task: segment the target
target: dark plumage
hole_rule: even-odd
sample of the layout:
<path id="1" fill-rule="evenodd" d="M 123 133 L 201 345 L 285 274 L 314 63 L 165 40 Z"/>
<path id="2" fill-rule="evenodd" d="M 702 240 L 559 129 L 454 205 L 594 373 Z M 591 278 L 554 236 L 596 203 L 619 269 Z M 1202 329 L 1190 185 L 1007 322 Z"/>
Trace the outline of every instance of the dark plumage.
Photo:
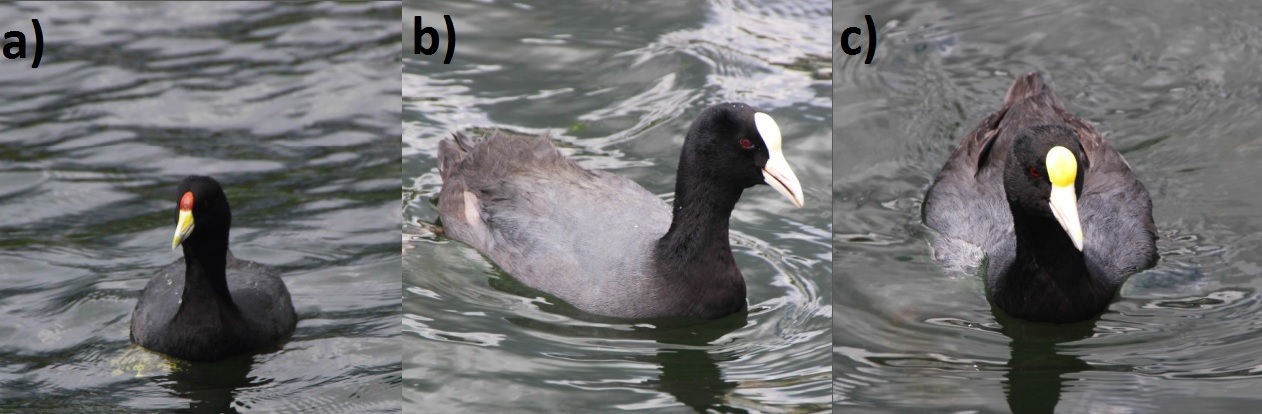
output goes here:
<path id="1" fill-rule="evenodd" d="M 728 223 L 732 209 L 746 187 L 768 183 L 800 206 L 803 200 L 800 186 L 780 151 L 780 132 L 771 118 L 746 105 L 730 103 L 708 107 L 691 125 L 680 156 L 673 210 L 653 194 L 628 179 L 601 171 L 590 171 L 563 157 L 546 137 L 497 134 L 475 142 L 459 134 L 439 144 L 439 160 L 443 182 L 438 207 L 446 235 L 472 245 L 522 283 L 560 298 L 578 309 L 599 316 L 634 319 L 673 317 L 715 318 L 745 309 L 745 283 L 733 259 L 728 237 Z"/>
<path id="2" fill-rule="evenodd" d="M 1154 265 L 1157 259 L 1151 199 L 1120 154 L 1087 122 L 1067 112 L 1036 72 L 1018 78 L 1009 90 L 1002 108 L 982 121 L 962 142 L 933 181 L 922 207 L 925 223 L 946 238 L 961 240 L 979 247 L 987 254 L 986 281 L 988 299 L 1004 311 L 1023 319 L 1052 322 L 1069 322 L 1089 319 L 1104 311 L 1127 276 Z M 1059 192 L 1053 191 L 1055 176 L 1064 181 Z M 1070 233 L 1081 233 L 1077 247 Z"/>
<path id="3" fill-rule="evenodd" d="M 290 336 L 295 329 L 296 319 L 289 293 L 275 270 L 258 263 L 237 259 L 227 250 L 231 215 L 227 199 L 218 182 L 209 177 L 189 176 L 182 181 L 178 190 L 177 228 L 173 246 L 182 245 L 184 258 L 162 268 L 143 290 L 133 313 L 130 336 L 134 342 L 151 350 L 187 360 L 214 360 L 274 346 Z"/>

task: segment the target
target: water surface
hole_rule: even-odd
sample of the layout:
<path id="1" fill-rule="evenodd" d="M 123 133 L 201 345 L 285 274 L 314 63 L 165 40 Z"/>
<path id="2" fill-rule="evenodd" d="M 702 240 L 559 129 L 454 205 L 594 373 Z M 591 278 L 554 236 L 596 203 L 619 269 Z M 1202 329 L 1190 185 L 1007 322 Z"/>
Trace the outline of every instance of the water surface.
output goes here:
<path id="1" fill-rule="evenodd" d="M 835 264 L 833 336 L 835 408 L 847 411 L 1192 412 L 1255 412 L 1262 390 L 1262 330 L 1262 303 L 1258 294 L 1262 242 L 1260 132 L 1262 128 L 1262 30 L 1262 8 L 1251 2 L 1026 2 L 998 4 L 961 1 L 835 3 L 834 35 L 872 13 L 877 19 L 882 43 L 873 66 L 835 50 Z M 1068 109 L 1093 123 L 1124 155 L 1152 195 L 1161 259 L 1156 267 L 1131 277 L 1110 309 L 1098 321 L 1072 325 L 1042 325 L 993 317 L 978 275 L 944 270 L 933 261 L 920 215 L 920 201 L 932 178 L 964 133 L 1001 104 L 1005 90 L 1017 74 L 1041 70 Z"/>
<path id="2" fill-rule="evenodd" d="M 40 411 L 70 405 L 83 411 L 195 409 L 204 412 L 263 411 L 397 412 L 400 386 L 398 205 L 400 29 L 398 4 L 86 3 L 0 4 L 0 20 L 7 24 L 40 18 L 47 46 L 39 69 L 4 62 L 0 106 L 0 411 Z M 129 317 L 142 288 L 157 269 L 180 257 L 170 246 L 178 181 L 192 173 L 216 176 L 223 184 L 233 210 L 231 249 L 237 256 L 278 268 L 291 294 L 299 319 L 294 337 L 277 351 L 207 364 L 176 364 L 129 343 Z"/>
<path id="3" fill-rule="evenodd" d="M 453 17 L 458 37 L 454 62 L 443 66 L 438 56 L 407 56 L 404 73 L 404 410 L 420 412 L 604 412 L 618 410 L 685 412 L 694 410 L 825 411 L 829 403 L 830 233 L 830 77 L 827 35 L 829 4 L 819 1 L 764 5 L 745 2 L 586 2 L 555 5 L 547 2 L 482 3 L 430 2 L 405 4 L 405 16 L 423 15 L 427 26 L 447 13 Z M 679 329 L 588 321 L 556 306 L 556 300 L 524 289 L 472 248 L 439 235 L 434 204 L 441 185 L 435 162 L 437 143 L 454 132 L 501 128 L 520 133 L 551 133 L 562 150 L 586 168 L 604 169 L 636 181 L 668 201 L 671 197 L 680 146 L 689 123 L 705 106 L 724 101 L 744 101 L 773 115 L 784 132 L 786 153 L 806 191 L 806 208 L 797 209 L 767 186 L 748 189 L 731 217 L 733 249 L 748 284 L 750 313 Z"/>

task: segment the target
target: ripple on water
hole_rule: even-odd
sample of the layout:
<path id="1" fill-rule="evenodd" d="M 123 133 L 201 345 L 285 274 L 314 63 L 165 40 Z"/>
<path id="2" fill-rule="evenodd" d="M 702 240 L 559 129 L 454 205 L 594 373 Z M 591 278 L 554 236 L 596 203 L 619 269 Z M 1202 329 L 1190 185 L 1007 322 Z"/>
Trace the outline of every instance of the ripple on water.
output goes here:
<path id="1" fill-rule="evenodd" d="M 1260 195 L 1248 181 L 1258 175 L 1256 132 L 1261 125 L 1257 73 L 1241 69 L 1262 60 L 1255 21 L 1262 8 L 1227 2 L 1197 7 L 1132 2 L 1019 5 L 889 2 L 868 8 L 838 7 L 834 24 L 864 13 L 877 17 L 884 43 L 872 68 L 839 54 L 834 113 L 840 135 L 834 155 L 838 277 L 834 284 L 834 396 L 839 406 L 884 407 L 901 410 L 1036 411 L 1249 411 L 1256 405 L 1259 333 L 1257 264 Z M 983 296 L 981 279 L 966 267 L 942 270 L 926 240 L 931 236 L 920 223 L 918 201 L 958 139 L 998 105 L 1013 75 L 1032 70 L 1041 70 L 1070 110 L 1093 122 L 1124 155 L 1152 195 L 1162 258 L 1156 267 L 1130 277 L 1110 310 L 1094 323 L 1053 326 L 1027 323 L 995 316 Z"/>
<path id="2" fill-rule="evenodd" d="M 827 407 L 829 290 L 831 259 L 828 194 L 830 135 L 826 34 L 801 23 L 826 24 L 828 3 L 817 1 L 774 6 L 744 2 L 690 3 L 660 2 L 628 8 L 615 3 L 581 3 L 563 7 L 531 2 L 520 8 L 481 5 L 463 21 L 484 37 L 467 41 L 463 63 L 439 66 L 424 60 L 405 61 L 404 219 L 405 406 L 549 412 L 598 409 L 645 410 L 715 407 L 728 409 L 818 411 Z M 455 131 L 478 132 L 497 128 L 519 133 L 549 133 L 562 151 L 581 165 L 625 175 L 670 202 L 680 142 L 693 116 L 706 105 L 730 100 L 745 101 L 772 113 L 785 132 L 786 146 L 808 198 L 806 208 L 795 210 L 766 187 L 748 190 L 733 216 L 732 245 L 748 285 L 749 314 L 683 328 L 586 320 L 556 300 L 522 286 L 466 245 L 443 238 L 433 202 L 441 186 L 435 160 L 437 143 Z M 469 6 L 452 3 L 424 6 L 461 13 Z M 526 25 L 541 18 L 556 24 Z"/>
<path id="3" fill-rule="evenodd" d="M 0 110 L 0 300 L 0 411 L 65 410 L 66 400 L 82 411 L 278 411 L 340 406 L 357 412 L 397 410 L 399 388 L 399 287 L 397 182 L 400 126 L 398 62 L 401 52 L 398 4 L 276 4 L 256 3 L 136 4 L 102 3 L 49 4 L 0 4 L 0 16 L 37 16 L 58 45 L 36 71 L 8 71 L 0 83 L 6 97 Z M 172 190 L 183 176 L 193 173 L 212 175 L 224 183 L 234 208 L 233 253 L 279 268 L 301 318 L 295 336 L 278 351 L 211 364 L 177 363 L 129 344 L 129 322 L 136 298 L 155 270 L 179 257 L 170 247 Z"/>

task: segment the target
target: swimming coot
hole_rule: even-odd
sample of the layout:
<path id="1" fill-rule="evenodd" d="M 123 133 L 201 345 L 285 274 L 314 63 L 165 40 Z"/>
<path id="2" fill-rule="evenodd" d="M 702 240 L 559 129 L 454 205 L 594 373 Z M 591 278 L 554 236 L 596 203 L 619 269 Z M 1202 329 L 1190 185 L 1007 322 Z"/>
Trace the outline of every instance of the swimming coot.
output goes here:
<path id="1" fill-rule="evenodd" d="M 497 133 L 476 142 L 460 134 L 439 143 L 440 170 L 443 182 L 438 207 L 446 235 L 474 246 L 523 284 L 555 296 L 582 311 L 599 316 L 629 319 L 676 317 L 714 319 L 746 308 L 746 286 L 733 258 L 728 235 L 729 217 L 744 189 L 760 184 L 768 184 L 800 207 L 803 202 L 803 191 L 781 150 L 781 134 L 773 118 L 745 104 L 727 103 L 707 107 L 691 125 L 683 144 L 677 172 L 673 208 L 669 208 L 661 199 L 628 179 L 601 171 L 586 170 L 560 154 L 547 137 Z"/>
<path id="2" fill-rule="evenodd" d="M 235 258 L 228 250 L 228 243 L 231 214 L 227 199 L 219 183 L 210 177 L 188 176 L 179 184 L 177 222 L 172 247 L 182 246 L 184 258 L 164 267 L 146 285 L 134 310 L 131 325 L 131 337 L 134 342 L 148 349 L 187 360 L 216 360 L 273 346 L 290 336 L 295 329 L 296 319 L 289 293 L 275 270 L 258 263 Z"/>
<path id="3" fill-rule="evenodd" d="M 1153 266 L 1157 259 L 1151 199 L 1122 156 L 1087 122 L 1067 112 L 1037 72 L 1019 77 L 1008 90 L 1004 105 L 967 135 L 934 180 L 923 205 L 924 222 L 945 237 L 961 240 L 981 248 L 985 253 L 987 298 L 997 307 L 1017 318 L 1048 322 L 1070 322 L 1090 319 L 1104 311 L 1128 275 Z"/>

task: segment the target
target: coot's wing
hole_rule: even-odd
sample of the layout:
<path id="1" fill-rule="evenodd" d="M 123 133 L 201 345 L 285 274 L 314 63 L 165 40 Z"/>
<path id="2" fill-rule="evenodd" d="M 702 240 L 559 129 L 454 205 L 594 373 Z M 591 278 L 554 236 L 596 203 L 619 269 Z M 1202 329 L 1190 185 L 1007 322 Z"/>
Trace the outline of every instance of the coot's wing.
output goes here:
<path id="1" fill-rule="evenodd" d="M 289 292 L 276 269 L 251 261 L 238 259 L 228 252 L 226 267 L 226 281 L 234 303 L 251 327 L 251 331 L 248 337 L 257 341 L 252 347 L 261 347 L 275 343 L 289 336 L 294 330 L 296 323 L 296 317 Z"/>
<path id="2" fill-rule="evenodd" d="M 184 279 L 185 267 L 184 259 L 180 258 L 176 261 L 161 268 L 154 277 L 149 280 L 142 292 L 133 311 L 131 323 L 131 340 L 146 345 L 151 343 L 147 335 L 163 336 L 162 330 L 178 311 L 181 297 L 184 287 Z"/>
<path id="3" fill-rule="evenodd" d="M 1074 116 L 1066 121 L 1077 133 L 1090 162 L 1084 173 L 1083 190 L 1078 203 L 1084 234 L 1084 253 L 1092 265 L 1100 267 L 1096 269 L 1115 281 L 1155 264 L 1157 257 L 1155 245 L 1156 229 L 1152 216 L 1152 202 L 1146 189 L 1131 170 L 1129 165 L 1115 148 L 1089 125 Z"/>
<path id="4" fill-rule="evenodd" d="M 992 170 L 997 166 L 1001 166 L 1007 151 L 994 151 L 998 141 L 1005 138 L 1011 140 L 1010 136 L 1001 136 L 1008 108 L 1004 107 L 983 120 L 965 137 L 938 174 L 926 195 L 922 209 L 924 223 L 944 237 L 934 238 L 935 254 L 939 260 L 964 266 L 973 266 L 976 258 L 960 257 L 968 249 L 964 246 L 954 246 L 962 241 L 987 251 L 999 243 L 1005 234 L 1011 234 L 1011 220 L 1003 192 L 1001 175 Z"/>
<path id="5" fill-rule="evenodd" d="M 444 182 L 439 197 L 439 213 L 446 235 L 472 245 L 523 284 L 549 293 L 588 313 L 626 315 L 651 289 L 649 276 L 652 244 L 668 230 L 670 217 L 666 203 L 635 183 L 613 174 L 585 170 L 561 155 L 545 137 L 498 134 L 475 143 L 461 137 L 440 144 L 440 163 Z"/>

